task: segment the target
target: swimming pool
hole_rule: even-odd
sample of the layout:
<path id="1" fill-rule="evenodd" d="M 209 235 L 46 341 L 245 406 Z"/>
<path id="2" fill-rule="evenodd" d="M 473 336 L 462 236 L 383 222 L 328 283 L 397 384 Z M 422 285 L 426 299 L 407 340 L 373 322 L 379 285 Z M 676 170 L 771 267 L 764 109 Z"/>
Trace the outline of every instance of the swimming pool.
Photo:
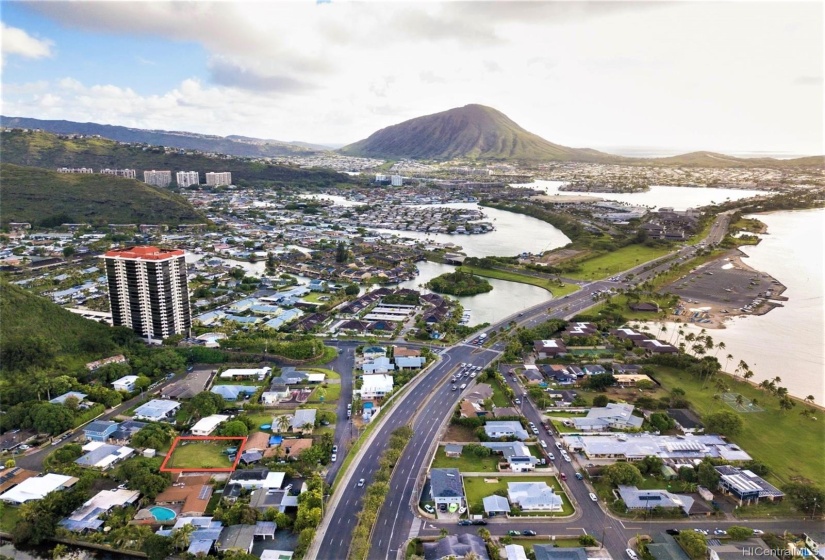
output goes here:
<path id="1" fill-rule="evenodd" d="M 168 521 L 174 519 L 176 516 L 176 512 L 168 508 L 157 506 L 149 508 L 149 510 L 157 521 Z"/>

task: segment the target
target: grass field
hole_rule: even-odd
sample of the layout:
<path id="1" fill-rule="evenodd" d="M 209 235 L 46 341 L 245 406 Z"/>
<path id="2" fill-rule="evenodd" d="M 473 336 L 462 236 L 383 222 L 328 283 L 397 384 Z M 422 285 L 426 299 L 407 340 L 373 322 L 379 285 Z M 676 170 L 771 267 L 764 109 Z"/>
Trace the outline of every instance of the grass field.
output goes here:
<path id="1" fill-rule="evenodd" d="M 6 504 L 3 504 L 0 514 L 0 531 L 11 533 L 19 520 L 19 508 L 10 506 Z"/>
<path id="2" fill-rule="evenodd" d="M 739 445 L 755 459 L 767 465 L 772 473 L 765 478 L 779 485 L 793 481 L 810 481 L 821 486 L 825 485 L 825 472 L 822 468 L 822 459 L 825 455 L 825 429 L 820 413 L 816 422 L 800 415 L 803 405 L 799 404 L 791 411 L 781 411 L 778 405 L 778 399 L 742 381 L 729 377 L 730 391 L 741 394 L 748 402 L 755 398 L 766 412 L 741 414 L 744 424 L 742 432 L 730 439 Z M 655 367 L 655 377 L 666 389 L 683 388 L 693 409 L 702 416 L 721 410 L 732 410 L 713 397 L 717 391 L 710 382 L 703 390 L 701 380 L 685 372 L 669 368 Z"/>
<path id="3" fill-rule="evenodd" d="M 172 452 L 172 456 L 166 464 L 166 468 L 178 469 L 223 468 L 228 469 L 232 467 L 232 463 L 224 451 L 228 448 L 239 446 L 241 439 L 236 442 L 226 440 L 216 441 L 180 441 Z"/>
<path id="4" fill-rule="evenodd" d="M 581 271 L 565 274 L 571 278 L 587 280 L 593 280 L 607 277 L 624 271 L 638 265 L 669 253 L 673 248 L 663 247 L 652 248 L 638 245 L 630 245 L 609 253 L 591 258 L 580 262 Z"/>
<path id="5" fill-rule="evenodd" d="M 469 272 L 479 276 L 507 281 L 532 285 L 548 290 L 557 298 L 558 298 L 576 291 L 580 288 L 574 284 L 568 284 L 564 286 L 560 286 L 556 281 L 548 279 L 535 277 L 528 275 L 509 271 L 505 271 L 466 266 L 462 266 L 457 269 L 464 271 Z"/>
<path id="6" fill-rule="evenodd" d="M 340 397 L 341 387 L 338 383 L 334 385 L 329 385 L 323 389 L 325 392 L 324 403 L 336 402 Z M 323 388 L 319 387 L 315 387 L 307 402 L 312 403 L 321 403 L 320 399 L 318 395 L 318 391 Z"/>
<path id="7" fill-rule="evenodd" d="M 330 299 L 330 295 L 322 292 L 311 292 L 301 299 L 306 302 L 313 303 L 323 303 Z"/>
<path id="8" fill-rule="evenodd" d="M 507 491 L 507 482 L 545 482 L 563 499 L 563 508 L 561 512 L 526 512 L 524 516 L 539 515 L 566 516 L 575 512 L 573 507 L 556 478 L 551 476 L 519 477 L 496 476 L 497 483 L 486 483 L 484 477 L 463 477 L 467 502 L 471 508 L 475 505 L 483 505 L 483 498 L 491 495 L 499 490 Z"/>
<path id="9" fill-rule="evenodd" d="M 532 538 L 514 538 L 513 543 L 523 546 L 528 553 L 533 550 L 533 545 L 546 545 L 551 546 L 556 545 L 560 548 L 574 548 L 582 546 L 577 539 L 556 539 L 555 541 L 545 538 L 530 537 Z"/>
<path id="10" fill-rule="evenodd" d="M 457 458 L 447 457 L 444 446 L 439 446 L 431 468 L 456 468 L 463 472 L 489 472 L 493 473 L 497 472 L 497 465 L 502 456 L 496 455 L 483 458 L 474 457 L 463 455 Z"/>
<path id="11" fill-rule="evenodd" d="M 305 363 L 307 365 L 324 365 L 330 362 L 336 358 L 337 354 L 336 348 L 329 346 L 324 346 L 324 353 L 319 357 L 313 360 L 311 360 Z"/>
<path id="12" fill-rule="evenodd" d="M 492 388 L 493 392 L 492 399 L 496 407 L 506 407 L 513 406 L 511 402 L 504 393 L 501 386 L 498 381 L 491 381 L 490 384 Z"/>

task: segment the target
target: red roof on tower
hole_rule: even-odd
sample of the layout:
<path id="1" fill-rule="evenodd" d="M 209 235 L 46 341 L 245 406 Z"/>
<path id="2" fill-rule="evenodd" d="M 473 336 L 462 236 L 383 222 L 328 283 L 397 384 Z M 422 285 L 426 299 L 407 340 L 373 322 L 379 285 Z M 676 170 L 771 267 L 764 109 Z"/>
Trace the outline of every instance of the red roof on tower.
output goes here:
<path id="1" fill-rule="evenodd" d="M 107 251 L 104 256 L 107 257 L 116 257 L 132 259 L 149 260 L 162 260 L 173 257 L 182 256 L 186 253 L 180 249 L 161 249 L 155 246 L 135 246 L 122 249 Z"/>

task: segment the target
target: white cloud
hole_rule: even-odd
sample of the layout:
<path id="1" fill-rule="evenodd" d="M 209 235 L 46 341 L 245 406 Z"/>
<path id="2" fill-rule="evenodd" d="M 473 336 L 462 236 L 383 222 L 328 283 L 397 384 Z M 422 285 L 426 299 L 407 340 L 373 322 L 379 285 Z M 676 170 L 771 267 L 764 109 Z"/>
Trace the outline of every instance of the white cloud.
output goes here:
<path id="1" fill-rule="evenodd" d="M 8 26 L 4 23 L 0 22 L 0 33 L 3 57 L 10 55 L 17 55 L 31 59 L 37 59 L 52 56 L 52 52 L 53 42 L 47 39 L 39 39 L 30 35 L 23 29 Z"/>
<path id="2" fill-rule="evenodd" d="M 196 64 L 207 69 L 201 80 L 179 80 L 178 86 L 141 95 L 101 75 L 82 84 L 53 77 L 39 94 L 33 84 L 3 84 L 5 112 L 14 115 L 91 121 L 140 127 L 321 142 L 349 143 L 396 122 L 470 103 L 482 103 L 499 109 L 527 129 L 557 143 L 578 147 L 627 146 L 748 151 L 764 149 L 802 153 L 822 152 L 822 6 L 812 3 L 738 2 L 734 3 L 618 2 L 406 2 L 173 3 L 155 2 L 37 2 L 26 5 L 62 24 L 89 31 L 105 45 L 105 34 L 146 37 L 146 41 L 165 40 L 164 48 L 175 49 L 177 41 L 202 45 L 207 59 Z M 48 106 L 45 93 L 61 97 L 63 107 Z M 134 72 L 157 72 L 158 68 L 134 64 Z"/>

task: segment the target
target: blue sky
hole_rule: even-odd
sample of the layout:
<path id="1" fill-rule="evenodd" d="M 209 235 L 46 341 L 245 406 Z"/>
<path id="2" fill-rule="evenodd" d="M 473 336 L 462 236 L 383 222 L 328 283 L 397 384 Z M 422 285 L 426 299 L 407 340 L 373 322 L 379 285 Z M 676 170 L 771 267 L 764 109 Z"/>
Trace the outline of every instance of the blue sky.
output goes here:
<path id="1" fill-rule="evenodd" d="M 391 124 L 473 102 L 498 108 L 526 129 L 556 143 L 577 147 L 641 147 L 651 150 L 822 154 L 823 149 L 823 4 L 819 2 L 360 2 L 287 2 L 2 2 L 2 110 L 5 115 L 95 122 L 128 126 L 325 143 L 349 143 Z"/>

